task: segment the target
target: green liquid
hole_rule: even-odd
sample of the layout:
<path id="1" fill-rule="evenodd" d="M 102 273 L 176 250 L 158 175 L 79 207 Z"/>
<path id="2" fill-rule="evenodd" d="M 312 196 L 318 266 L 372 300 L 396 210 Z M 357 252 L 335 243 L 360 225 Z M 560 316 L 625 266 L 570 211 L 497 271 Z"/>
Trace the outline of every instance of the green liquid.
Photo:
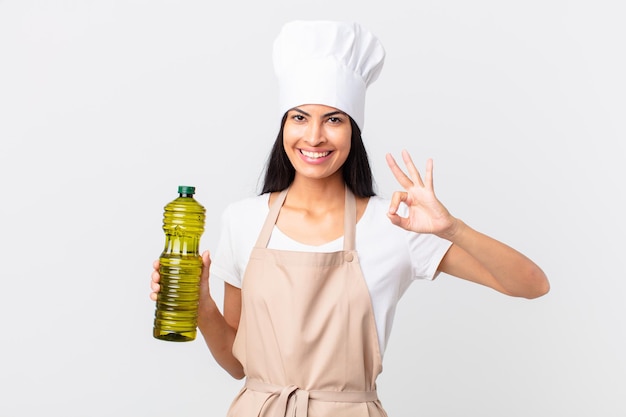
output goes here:
<path id="1" fill-rule="evenodd" d="M 178 256 L 164 255 L 160 259 L 161 290 L 158 295 L 153 334 L 155 338 L 168 341 L 190 341 L 195 339 L 196 334 L 200 276 L 202 265 L 201 256 Z"/>
<path id="2" fill-rule="evenodd" d="M 180 342 L 195 340 L 196 335 L 200 277 L 202 268 L 202 260 L 199 254 L 199 246 L 200 238 L 204 230 L 205 209 L 191 197 L 180 196 L 165 207 L 163 228 L 166 236 L 165 247 L 160 257 L 160 290 L 157 297 L 153 336 L 160 340 Z"/>

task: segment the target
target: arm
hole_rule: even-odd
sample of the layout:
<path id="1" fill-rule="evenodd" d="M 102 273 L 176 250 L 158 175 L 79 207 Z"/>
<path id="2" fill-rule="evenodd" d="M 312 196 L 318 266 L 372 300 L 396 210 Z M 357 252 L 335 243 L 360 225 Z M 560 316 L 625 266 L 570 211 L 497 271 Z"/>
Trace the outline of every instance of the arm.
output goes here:
<path id="1" fill-rule="evenodd" d="M 217 362 L 232 376 L 237 379 L 245 377 L 242 365 L 233 355 L 232 349 L 239 323 L 239 317 L 241 310 L 241 293 L 239 289 L 229 284 L 225 284 L 224 301 L 224 316 L 219 310 L 210 294 L 209 285 L 209 270 L 211 262 L 209 252 L 205 251 L 202 255 L 203 265 L 200 284 L 200 298 L 198 310 L 198 328 L 202 334 L 209 349 Z M 160 288 L 158 283 L 160 279 L 158 271 L 158 261 L 155 261 L 152 277 L 152 292 L 151 297 L 154 301 Z"/>
<path id="2" fill-rule="evenodd" d="M 513 296 L 529 298 L 535 298 L 546 294 L 549 290 L 549 283 L 543 271 L 532 261 L 514 249 L 498 241 L 472 229 L 456 218 L 460 225 L 455 235 L 448 238 L 453 244 L 440 263 L 439 271 L 461 278 L 490 287 L 502 293 Z"/>
<path id="3" fill-rule="evenodd" d="M 239 323 L 239 318 L 241 310 L 241 290 L 225 282 L 224 295 L 224 315 L 222 315 L 213 299 L 210 295 L 208 282 L 210 261 L 209 255 L 207 251 L 203 255 L 203 269 L 201 281 L 200 296 L 198 315 L 198 328 L 202 334 L 209 349 L 217 362 L 232 376 L 237 379 L 245 377 L 241 363 L 234 357 L 232 350 Z"/>
<path id="4" fill-rule="evenodd" d="M 408 171 L 408 176 L 401 170 L 391 155 L 387 155 L 387 162 L 394 175 L 406 191 L 394 193 L 388 215 L 393 224 L 408 230 L 420 233 L 431 233 L 454 243 L 440 263 L 439 271 L 464 279 L 490 287 L 507 295 L 530 298 L 535 298 L 549 292 L 549 283 L 543 271 L 532 261 L 516 250 L 471 228 L 459 219 L 453 217 L 443 205 L 439 202 L 434 193 L 432 172 L 433 168 L 432 160 L 428 159 L 424 182 L 407 152 L 403 151 L 402 156 Z M 401 203 L 405 203 L 409 209 L 408 218 L 398 216 L 397 211 Z"/>

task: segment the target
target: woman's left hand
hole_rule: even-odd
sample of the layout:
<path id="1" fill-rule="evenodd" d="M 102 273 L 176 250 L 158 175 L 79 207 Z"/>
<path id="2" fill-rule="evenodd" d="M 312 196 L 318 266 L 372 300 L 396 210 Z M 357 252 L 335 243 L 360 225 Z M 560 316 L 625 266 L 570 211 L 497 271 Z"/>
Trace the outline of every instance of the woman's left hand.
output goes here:
<path id="1" fill-rule="evenodd" d="M 402 158 L 408 171 L 408 175 L 399 167 L 394 158 L 390 154 L 386 155 L 387 163 L 395 177 L 405 191 L 395 191 L 392 197 L 388 215 L 392 223 L 407 230 L 419 233 L 431 233 L 446 238 L 454 235 L 458 225 L 456 220 L 435 196 L 433 184 L 433 163 L 431 158 L 427 160 L 424 181 L 407 151 L 403 149 Z M 397 213 L 401 203 L 408 205 L 408 217 L 401 217 Z"/>

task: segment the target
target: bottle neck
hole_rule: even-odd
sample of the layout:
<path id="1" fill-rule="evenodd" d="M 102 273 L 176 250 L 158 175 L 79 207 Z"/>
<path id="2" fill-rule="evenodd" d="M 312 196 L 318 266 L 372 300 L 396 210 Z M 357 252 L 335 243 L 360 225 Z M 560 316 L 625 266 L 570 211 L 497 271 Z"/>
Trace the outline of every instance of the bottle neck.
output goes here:
<path id="1" fill-rule="evenodd" d="M 193 195 L 195 194 L 191 194 L 179 193 L 179 197 L 184 197 L 193 198 Z"/>

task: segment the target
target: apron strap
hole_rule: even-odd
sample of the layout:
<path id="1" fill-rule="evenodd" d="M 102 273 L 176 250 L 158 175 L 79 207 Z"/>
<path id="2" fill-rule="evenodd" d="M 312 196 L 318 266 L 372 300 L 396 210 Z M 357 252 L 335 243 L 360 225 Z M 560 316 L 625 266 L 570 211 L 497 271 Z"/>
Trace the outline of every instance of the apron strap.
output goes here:
<path id="1" fill-rule="evenodd" d="M 282 190 L 274 202 L 270 207 L 270 209 L 260 233 L 257 240 L 255 247 L 266 248 L 269 242 L 270 237 L 273 229 L 276 223 L 277 218 L 281 208 L 284 202 L 289 188 Z"/>
<path id="2" fill-rule="evenodd" d="M 345 188 L 345 197 L 344 220 L 344 234 L 343 251 L 350 251 L 355 249 L 356 217 L 356 204 L 355 197 L 347 185 Z"/>
<path id="3" fill-rule="evenodd" d="M 355 249 L 356 217 L 356 203 L 354 195 L 346 185 L 345 190 L 344 227 L 344 234 L 343 251 L 350 251 Z M 257 240 L 255 247 L 259 247 L 266 248 L 269 242 L 270 237 L 277 220 L 281 208 L 284 203 L 289 188 L 282 190 L 270 207 L 270 209 Z"/>

